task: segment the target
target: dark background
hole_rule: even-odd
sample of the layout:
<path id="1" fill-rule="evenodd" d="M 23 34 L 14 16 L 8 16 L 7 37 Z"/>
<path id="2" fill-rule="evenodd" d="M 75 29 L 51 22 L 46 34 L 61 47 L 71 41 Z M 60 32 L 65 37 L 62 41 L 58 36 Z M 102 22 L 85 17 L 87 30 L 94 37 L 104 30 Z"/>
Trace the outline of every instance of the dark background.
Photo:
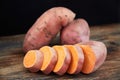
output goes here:
<path id="1" fill-rule="evenodd" d="M 28 30 L 33 24 L 36 20 L 42 13 L 48 9 L 49 9 L 56 6 L 63 6 L 69 8 L 77 14 L 76 17 L 77 18 L 82 18 L 86 19 L 90 26 L 97 25 L 107 24 L 118 23 L 120 22 L 120 0 L 2 0 L 1 3 L 0 20 L 0 36 L 14 35 L 19 34 L 23 34 L 27 32 Z"/>

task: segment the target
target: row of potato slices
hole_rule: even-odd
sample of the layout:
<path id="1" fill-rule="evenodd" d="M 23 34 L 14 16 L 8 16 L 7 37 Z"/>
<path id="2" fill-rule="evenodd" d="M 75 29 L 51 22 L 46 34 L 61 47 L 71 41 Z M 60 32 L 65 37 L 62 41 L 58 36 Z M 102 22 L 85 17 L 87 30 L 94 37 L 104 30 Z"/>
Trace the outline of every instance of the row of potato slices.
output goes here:
<path id="1" fill-rule="evenodd" d="M 87 74 L 91 73 L 98 69 L 103 63 L 105 60 L 107 52 L 106 47 L 102 42 L 94 41 L 90 41 L 92 42 L 88 42 L 87 45 L 85 44 L 66 45 L 56 45 L 52 47 L 48 46 L 44 46 L 42 47 L 38 50 L 31 50 L 27 52 L 24 58 L 23 63 L 24 67 L 29 69 L 32 72 L 36 72 L 40 70 L 44 73 L 47 74 L 51 73 L 52 71 L 57 74 L 60 75 L 62 75 L 66 73 L 71 74 L 77 74 L 81 72 Z"/>

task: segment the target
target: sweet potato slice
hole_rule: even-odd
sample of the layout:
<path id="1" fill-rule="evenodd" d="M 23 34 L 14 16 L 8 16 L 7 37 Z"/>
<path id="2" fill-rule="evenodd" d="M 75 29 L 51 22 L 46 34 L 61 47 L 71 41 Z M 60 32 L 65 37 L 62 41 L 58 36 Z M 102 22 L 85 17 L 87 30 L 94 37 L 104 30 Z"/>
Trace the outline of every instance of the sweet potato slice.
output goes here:
<path id="1" fill-rule="evenodd" d="M 52 48 L 48 46 L 43 46 L 45 47 L 40 48 L 40 51 L 43 53 L 44 57 L 43 63 L 41 69 L 40 69 L 43 73 L 48 74 L 52 72 L 56 64 L 57 60 L 57 55 L 56 51 Z"/>
<path id="2" fill-rule="evenodd" d="M 57 45 L 52 47 L 56 50 L 58 58 L 56 65 L 53 71 L 55 73 L 59 75 L 63 75 L 67 70 L 71 61 L 71 56 L 67 48 L 63 46 L 57 46 Z"/>
<path id="3" fill-rule="evenodd" d="M 83 44 L 85 44 L 90 45 L 96 57 L 96 60 L 93 72 L 97 70 L 104 62 L 106 58 L 107 54 L 107 49 L 104 43 L 99 41 L 91 41 L 93 40 L 90 41 Z"/>
<path id="4" fill-rule="evenodd" d="M 78 74 L 81 70 L 83 65 L 84 59 L 84 55 L 82 49 L 77 45 L 65 45 L 65 48 L 66 46 L 69 50 L 71 54 L 71 62 L 68 70 L 67 73 L 72 74 Z"/>
<path id="5" fill-rule="evenodd" d="M 84 55 L 84 62 L 82 70 L 83 73 L 88 74 L 92 72 L 94 68 L 96 60 L 96 57 L 92 49 L 89 45 L 80 45 L 81 49 L 82 48 Z"/>
<path id="6" fill-rule="evenodd" d="M 43 61 L 43 54 L 38 50 L 31 50 L 27 52 L 23 60 L 23 64 L 25 68 L 29 69 L 31 72 L 35 72 L 39 71 L 39 70 L 42 65 Z"/>

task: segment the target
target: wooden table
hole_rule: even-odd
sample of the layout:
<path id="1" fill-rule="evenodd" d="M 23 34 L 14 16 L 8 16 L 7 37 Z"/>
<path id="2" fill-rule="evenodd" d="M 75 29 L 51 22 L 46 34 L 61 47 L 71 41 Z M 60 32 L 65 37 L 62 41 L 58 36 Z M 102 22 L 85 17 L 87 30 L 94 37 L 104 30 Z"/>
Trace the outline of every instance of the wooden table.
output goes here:
<path id="1" fill-rule="evenodd" d="M 62 76 L 59 76 L 53 73 L 49 74 L 50 75 L 45 75 L 41 72 L 36 73 L 32 73 L 25 69 L 23 66 L 22 61 L 23 63 L 23 58 L 25 54 L 22 50 L 22 46 L 24 37 L 24 34 L 11 36 L 0 37 L 0 80 L 15 80 L 13 79 L 21 80 L 25 79 L 29 80 L 46 79 L 50 80 L 51 79 L 67 79 L 91 80 L 120 80 L 120 45 L 120 24 L 110 24 L 108 25 L 103 25 L 90 27 L 91 31 L 91 37 L 89 37 L 93 40 L 96 40 L 104 42 L 106 44 L 108 52 L 107 58 L 103 65 L 95 72 L 91 74 L 87 75 L 81 73 L 76 75 L 70 75 L 66 74 Z"/>

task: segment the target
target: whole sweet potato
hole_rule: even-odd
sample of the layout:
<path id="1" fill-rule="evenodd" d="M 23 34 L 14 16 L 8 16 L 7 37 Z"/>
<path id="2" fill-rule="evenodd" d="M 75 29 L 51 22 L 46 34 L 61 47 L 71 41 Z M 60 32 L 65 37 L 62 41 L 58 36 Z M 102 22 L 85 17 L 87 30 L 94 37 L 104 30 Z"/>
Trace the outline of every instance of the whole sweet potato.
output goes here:
<path id="1" fill-rule="evenodd" d="M 77 19 L 72 22 L 62 30 L 61 35 L 60 39 L 61 37 L 61 43 L 64 44 L 75 44 L 81 42 L 88 42 L 89 40 L 90 35 L 90 31 L 89 26 L 86 20 L 81 18 L 79 18 Z"/>
<path id="2" fill-rule="evenodd" d="M 48 45 L 50 42 L 56 35 L 61 29 L 63 27 L 67 25 L 72 21 L 73 21 L 74 17 L 75 17 L 75 13 L 68 9 L 64 7 L 56 7 L 52 8 L 43 13 L 37 20 L 33 25 L 28 31 L 25 36 L 24 42 L 23 45 L 23 49 L 26 53 L 29 50 L 34 49 L 38 49 L 43 46 Z"/>

